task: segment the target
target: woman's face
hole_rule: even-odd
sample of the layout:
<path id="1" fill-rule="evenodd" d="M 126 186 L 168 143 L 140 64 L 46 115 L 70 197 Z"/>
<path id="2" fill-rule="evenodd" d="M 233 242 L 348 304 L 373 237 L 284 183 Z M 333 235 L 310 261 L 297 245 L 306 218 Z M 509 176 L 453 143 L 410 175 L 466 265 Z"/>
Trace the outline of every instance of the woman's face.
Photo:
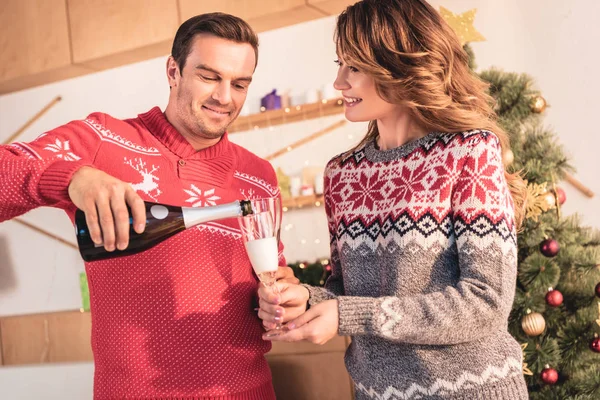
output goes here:
<path id="1" fill-rule="evenodd" d="M 336 62 L 339 67 L 336 79 L 334 83 L 334 88 L 342 92 L 345 108 L 345 118 L 352 122 L 369 121 L 383 119 L 399 111 L 399 106 L 387 102 L 378 95 L 373 77 L 360 71 L 351 65 L 348 65 L 344 62 L 343 57 L 338 55 Z"/>

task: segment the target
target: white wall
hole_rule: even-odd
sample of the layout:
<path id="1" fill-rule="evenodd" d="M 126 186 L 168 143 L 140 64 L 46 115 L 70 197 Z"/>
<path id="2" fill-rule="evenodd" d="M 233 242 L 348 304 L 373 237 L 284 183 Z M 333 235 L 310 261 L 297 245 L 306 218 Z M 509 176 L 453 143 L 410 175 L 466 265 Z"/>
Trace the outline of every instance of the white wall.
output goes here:
<path id="1" fill-rule="evenodd" d="M 593 116 L 597 114 L 600 83 L 591 69 L 600 62 L 597 52 L 600 30 L 595 17 L 600 14 L 600 3 L 592 0 L 530 0 L 526 2 L 515 0 L 492 1 L 476 0 L 432 0 L 434 6 L 442 5 L 458 13 L 478 7 L 475 25 L 488 41 L 472 44 L 480 70 L 495 65 L 510 71 L 526 72 L 533 76 L 551 106 L 546 113 L 545 122 L 555 129 L 578 170 L 577 177 L 600 196 L 600 181 L 594 178 L 600 166 L 597 155 L 600 139 L 595 133 Z M 168 89 L 164 71 L 165 57 L 12 94 L 0 96 L 0 140 L 7 138 L 55 96 L 61 95 L 64 99 L 27 130 L 18 140 L 31 140 L 41 133 L 73 119 L 79 119 L 94 111 L 105 111 L 117 117 L 130 117 L 157 105 L 165 109 Z M 81 307 L 77 274 L 84 269 L 76 251 L 12 222 L 0 223 L 0 315 L 6 315 L 75 309 Z M 261 34 L 261 54 L 248 102 L 253 102 L 272 89 L 291 89 L 298 93 L 332 83 L 335 75 L 335 51 L 332 41 L 333 17 Z M 3 399 L 28 399 L 47 398 L 78 399 L 91 398 L 91 363 L 57 366 L 0 368 L 0 385 Z M 288 260 L 313 260 L 328 253 L 324 215 L 322 207 L 287 213 L 284 225 L 294 227 L 282 233 Z M 288 174 L 297 174 L 304 165 L 323 166 L 330 157 L 350 147 L 364 133 L 364 124 L 351 124 L 273 161 Z M 341 115 L 327 118 L 232 135 L 231 139 L 261 155 L 266 155 L 338 120 Z M 564 213 L 581 212 L 584 223 L 600 228 L 599 197 L 590 200 L 565 183 L 568 198 Z M 28 214 L 25 219 L 73 242 L 72 228 L 63 213 L 45 209 Z"/>

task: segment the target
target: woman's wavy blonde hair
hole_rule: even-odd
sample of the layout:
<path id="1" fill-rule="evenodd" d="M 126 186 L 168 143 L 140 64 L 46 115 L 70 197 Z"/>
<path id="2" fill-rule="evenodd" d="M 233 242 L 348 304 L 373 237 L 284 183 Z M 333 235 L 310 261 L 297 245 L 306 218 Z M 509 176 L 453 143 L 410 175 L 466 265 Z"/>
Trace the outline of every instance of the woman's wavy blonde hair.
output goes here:
<path id="1" fill-rule="evenodd" d="M 335 34 L 335 40 L 338 52 L 346 63 L 373 77 L 378 94 L 387 102 L 406 106 L 424 129 L 431 131 L 454 133 L 474 129 L 485 129 L 493 132 L 499 139 L 503 152 L 510 147 L 507 133 L 496 122 L 497 116 L 493 109 L 494 100 L 487 92 L 488 85 L 469 69 L 468 57 L 455 33 L 435 9 L 423 0 L 362 0 L 350 6 L 338 16 Z M 525 183 L 518 173 L 513 174 L 505 173 L 515 207 L 515 220 L 518 228 L 524 216 L 524 204 L 526 196 Z M 379 135 L 376 121 L 371 121 L 366 135 L 356 148 Z"/>

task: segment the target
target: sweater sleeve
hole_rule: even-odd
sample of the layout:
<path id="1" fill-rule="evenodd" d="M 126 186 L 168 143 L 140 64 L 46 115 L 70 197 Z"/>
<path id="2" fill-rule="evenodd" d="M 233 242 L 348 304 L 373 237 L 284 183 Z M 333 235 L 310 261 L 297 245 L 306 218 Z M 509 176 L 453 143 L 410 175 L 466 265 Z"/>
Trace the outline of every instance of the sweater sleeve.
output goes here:
<path id="1" fill-rule="evenodd" d="M 339 297 L 340 335 L 375 335 L 393 341 L 417 344 L 446 345 L 474 341 L 506 325 L 513 301 L 517 269 L 516 254 L 516 239 L 513 203 L 504 175 L 499 142 L 495 135 L 490 134 L 471 141 L 471 149 L 466 156 L 452 193 L 451 201 L 454 233 L 456 240 L 460 277 L 457 283 L 441 291 L 407 297 L 382 297 L 376 298 L 354 297 Z"/>
<path id="2" fill-rule="evenodd" d="M 309 305 L 313 306 L 323 301 L 335 298 L 338 296 L 343 295 L 344 291 L 343 280 L 338 248 L 337 247 L 337 241 L 335 223 L 333 212 L 333 207 L 330 188 L 331 183 L 328 171 L 334 159 L 328 165 L 326 169 L 324 181 L 324 204 L 327 218 L 330 241 L 330 263 L 332 271 L 323 288 L 304 285 L 309 290 Z"/>
<path id="3" fill-rule="evenodd" d="M 85 121 L 73 121 L 67 124 L 40 135 L 37 139 L 29 143 L 17 142 L 0 146 L 0 215 L 0 222 L 16 217 L 38 207 L 47 206 L 59 207 L 69 205 L 68 187 L 73 174 L 83 166 L 92 165 L 96 153 L 100 145 L 101 140 Z M 103 118 L 103 114 L 91 114 L 86 121 L 98 121 Z"/>

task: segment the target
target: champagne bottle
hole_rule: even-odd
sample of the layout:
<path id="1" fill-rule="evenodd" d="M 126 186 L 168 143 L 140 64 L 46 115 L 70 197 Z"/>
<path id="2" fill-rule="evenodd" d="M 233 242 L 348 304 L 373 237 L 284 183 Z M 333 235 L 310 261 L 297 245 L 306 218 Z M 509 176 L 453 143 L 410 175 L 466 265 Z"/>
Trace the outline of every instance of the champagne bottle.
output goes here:
<path id="1" fill-rule="evenodd" d="M 97 244 L 92 241 L 83 210 L 77 210 L 75 216 L 75 222 L 77 241 L 82 258 L 87 262 L 135 254 L 148 249 L 186 229 L 205 222 L 240 216 L 245 216 L 253 213 L 252 204 L 250 200 L 241 200 L 221 205 L 203 207 L 199 208 L 174 206 L 157 203 L 145 202 L 146 212 L 146 224 L 144 232 L 139 234 L 133 229 L 133 219 L 130 215 L 129 224 L 129 243 L 127 248 L 123 250 L 116 249 L 111 252 L 106 251 L 102 244 Z"/>

